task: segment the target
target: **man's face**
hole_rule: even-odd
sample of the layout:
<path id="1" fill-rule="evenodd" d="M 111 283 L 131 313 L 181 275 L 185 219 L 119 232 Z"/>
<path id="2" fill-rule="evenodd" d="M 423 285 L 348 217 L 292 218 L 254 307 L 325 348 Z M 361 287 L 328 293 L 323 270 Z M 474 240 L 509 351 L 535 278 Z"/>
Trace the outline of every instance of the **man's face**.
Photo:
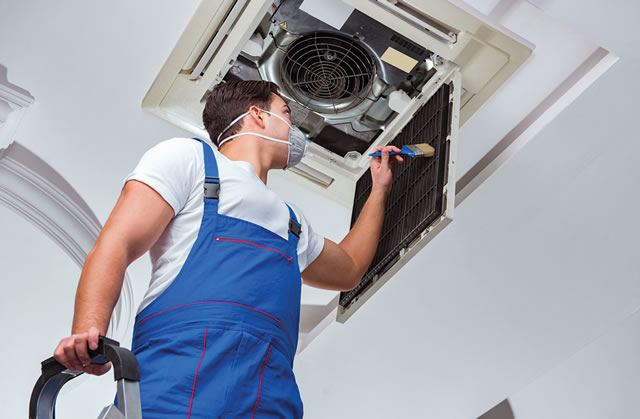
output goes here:
<path id="1" fill-rule="evenodd" d="M 287 124 L 276 116 L 265 113 L 264 116 L 265 125 L 265 130 L 269 136 L 287 141 L 288 139 L 290 127 Z M 286 102 L 278 95 L 274 94 L 269 111 L 280 116 L 291 125 L 290 113 L 290 109 Z"/>
<path id="2" fill-rule="evenodd" d="M 265 125 L 263 132 L 266 135 L 279 140 L 288 141 L 290 128 L 285 122 L 286 120 L 291 126 L 290 109 L 286 102 L 278 95 L 274 94 L 268 111 L 281 117 L 284 121 L 271 113 L 262 112 L 261 115 Z M 285 167 L 288 159 L 288 145 L 280 143 L 271 143 L 271 147 L 277 150 L 277 167 Z"/>

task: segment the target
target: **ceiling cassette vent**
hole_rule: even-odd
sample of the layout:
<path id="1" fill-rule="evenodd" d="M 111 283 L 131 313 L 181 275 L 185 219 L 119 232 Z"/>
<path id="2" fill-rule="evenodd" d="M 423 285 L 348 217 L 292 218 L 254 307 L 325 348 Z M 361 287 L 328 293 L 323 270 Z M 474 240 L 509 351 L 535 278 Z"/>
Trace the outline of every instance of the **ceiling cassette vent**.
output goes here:
<path id="1" fill-rule="evenodd" d="M 283 173 L 291 180 L 352 210 L 352 224 L 357 219 L 371 187 L 368 155 L 377 145 L 429 143 L 437 151 L 433 157 L 407 161 L 394 172 L 394 186 L 388 202 L 383 233 L 374 261 L 358 286 L 349 292 L 341 293 L 338 320 L 343 322 L 395 273 L 408 260 L 452 220 L 455 194 L 455 162 L 458 129 L 531 54 L 531 50 L 512 36 L 445 0 L 286 0 L 282 1 L 246 0 L 203 0 L 143 101 L 143 108 L 204 138 L 208 137 L 201 120 L 202 110 L 208 94 L 215 85 L 231 80 L 269 80 L 279 85 L 281 94 L 291 107 L 293 121 L 305 134 L 309 142 L 306 155 L 301 164 Z"/>
<path id="2" fill-rule="evenodd" d="M 295 100 L 310 110 L 323 113 L 332 112 L 338 113 L 349 109 L 361 103 L 366 99 L 375 75 L 375 66 L 368 52 L 354 38 L 332 33 L 313 32 L 297 39 L 287 50 L 280 69 L 283 82 L 283 86 Z"/>

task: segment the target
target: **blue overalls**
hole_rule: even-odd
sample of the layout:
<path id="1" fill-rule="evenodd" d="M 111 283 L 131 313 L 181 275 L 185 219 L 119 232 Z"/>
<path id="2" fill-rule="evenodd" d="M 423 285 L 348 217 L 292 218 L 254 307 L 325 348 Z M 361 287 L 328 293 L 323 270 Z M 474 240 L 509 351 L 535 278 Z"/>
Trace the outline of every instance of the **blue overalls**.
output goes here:
<path id="1" fill-rule="evenodd" d="M 143 418 L 302 418 L 303 407 L 292 368 L 297 345 L 300 309 L 301 281 L 297 257 L 297 245 L 301 228 L 291 207 L 288 240 L 256 224 L 218 213 L 219 184 L 218 170 L 213 151 L 204 141 L 197 139 L 203 145 L 205 172 L 205 188 L 204 211 L 198 236 L 179 274 L 164 292 L 136 316 L 132 349 L 140 365 L 141 378 L 140 387 Z"/>

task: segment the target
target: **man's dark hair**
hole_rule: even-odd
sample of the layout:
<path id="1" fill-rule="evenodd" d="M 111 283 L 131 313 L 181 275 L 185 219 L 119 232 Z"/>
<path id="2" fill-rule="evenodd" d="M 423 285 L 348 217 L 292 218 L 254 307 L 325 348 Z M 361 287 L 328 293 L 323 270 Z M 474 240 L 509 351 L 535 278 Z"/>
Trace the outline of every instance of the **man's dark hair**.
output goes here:
<path id="1" fill-rule="evenodd" d="M 202 114 L 204 127 L 207 131 L 212 142 L 218 147 L 217 138 L 221 131 L 234 119 L 249 109 L 253 105 L 269 111 L 274 94 L 278 94 L 278 87 L 274 82 L 248 80 L 248 81 L 230 81 L 218 84 L 211 92 L 208 97 Z M 221 139 L 239 132 L 242 126 L 242 121 L 239 121 L 223 133 Z"/>

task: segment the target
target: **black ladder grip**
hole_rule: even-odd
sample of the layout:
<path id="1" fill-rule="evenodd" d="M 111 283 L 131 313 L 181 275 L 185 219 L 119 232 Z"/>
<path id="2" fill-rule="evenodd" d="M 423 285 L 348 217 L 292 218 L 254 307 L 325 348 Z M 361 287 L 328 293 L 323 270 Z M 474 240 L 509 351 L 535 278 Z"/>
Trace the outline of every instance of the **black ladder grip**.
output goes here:
<path id="1" fill-rule="evenodd" d="M 97 350 L 88 350 L 93 363 L 102 363 L 111 362 L 114 370 L 114 379 L 117 381 L 123 378 L 132 381 L 140 381 L 139 367 L 136 358 L 132 352 L 125 348 L 121 348 L 119 342 L 100 335 Z"/>
<path id="2" fill-rule="evenodd" d="M 133 353 L 127 349 L 120 347 L 119 342 L 104 336 L 100 336 L 97 349 L 88 351 L 91 359 L 91 363 L 98 364 L 103 364 L 107 362 L 111 362 L 114 370 L 114 378 L 116 381 L 124 378 L 133 381 L 139 381 L 140 379 L 138 364 Z M 67 369 L 52 356 L 41 363 L 42 369 L 42 376 L 45 381 L 59 373 Z"/>
<path id="3" fill-rule="evenodd" d="M 31 395 L 29 411 L 29 418 L 36 418 L 39 407 L 39 403 L 49 404 L 54 407 L 56 397 L 61 387 L 68 381 L 82 374 L 82 371 L 65 371 L 68 369 L 64 365 L 58 362 L 53 356 L 41 362 L 41 375 L 38 379 Z M 140 381 L 138 364 L 133 353 L 127 349 L 119 347 L 119 342 L 100 335 L 97 350 L 89 350 L 89 354 L 91 358 L 91 362 L 95 364 L 103 364 L 110 361 L 113 366 L 115 382 L 123 378 L 132 381 Z"/>

